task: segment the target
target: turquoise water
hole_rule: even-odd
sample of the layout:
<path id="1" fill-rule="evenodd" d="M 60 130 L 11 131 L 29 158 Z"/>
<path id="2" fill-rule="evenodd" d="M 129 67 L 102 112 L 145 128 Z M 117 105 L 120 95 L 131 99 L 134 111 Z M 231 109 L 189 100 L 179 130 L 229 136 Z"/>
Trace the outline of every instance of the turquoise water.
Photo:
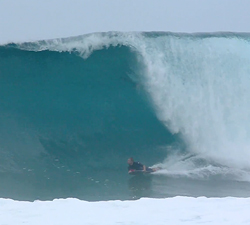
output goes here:
<path id="1" fill-rule="evenodd" d="M 98 33 L 83 36 L 32 43 L 14 44 L 0 46 L 0 168 L 0 197 L 9 197 L 17 199 L 52 199 L 58 197 L 76 197 L 88 200 L 129 199 L 143 196 L 154 197 L 165 197 L 179 195 L 190 195 L 225 196 L 223 195 L 247 196 L 249 192 L 248 159 L 249 154 L 250 114 L 249 102 L 250 94 L 248 84 L 250 77 L 250 34 L 191 34 L 151 33 Z M 131 156 L 149 166 L 159 163 L 163 169 L 160 174 L 146 177 L 128 177 L 126 159 Z M 217 192 L 223 188 L 224 192 Z"/>

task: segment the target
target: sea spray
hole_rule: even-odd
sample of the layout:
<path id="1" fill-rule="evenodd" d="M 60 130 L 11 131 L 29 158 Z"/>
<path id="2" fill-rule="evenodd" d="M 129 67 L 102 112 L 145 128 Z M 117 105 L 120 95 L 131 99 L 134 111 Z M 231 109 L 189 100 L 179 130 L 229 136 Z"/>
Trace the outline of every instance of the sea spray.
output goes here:
<path id="1" fill-rule="evenodd" d="M 235 36 L 227 37 L 208 37 L 200 38 L 187 36 L 182 38 L 169 35 L 153 39 L 146 39 L 147 47 L 141 51 L 145 66 L 143 72 L 146 77 L 145 86 L 150 95 L 155 106 L 158 117 L 173 133 L 181 133 L 190 151 L 200 154 L 208 158 L 212 158 L 217 161 L 228 166 L 246 167 L 249 168 L 250 144 L 249 140 L 250 110 L 249 104 L 250 100 L 250 91 L 249 87 L 250 79 L 250 46 L 249 41 Z"/>

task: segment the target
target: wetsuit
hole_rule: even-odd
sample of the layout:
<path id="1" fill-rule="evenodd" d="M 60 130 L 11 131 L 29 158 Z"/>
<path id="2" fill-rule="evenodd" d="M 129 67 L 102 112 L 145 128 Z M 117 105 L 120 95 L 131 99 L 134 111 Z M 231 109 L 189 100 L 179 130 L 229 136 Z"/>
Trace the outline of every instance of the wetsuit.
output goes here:
<path id="1" fill-rule="evenodd" d="M 130 171 L 131 170 L 143 170 L 143 164 L 142 164 L 138 162 L 133 162 L 133 164 L 128 166 L 128 170 Z M 150 168 L 146 167 L 146 171 L 148 172 L 152 172 L 154 171 Z"/>

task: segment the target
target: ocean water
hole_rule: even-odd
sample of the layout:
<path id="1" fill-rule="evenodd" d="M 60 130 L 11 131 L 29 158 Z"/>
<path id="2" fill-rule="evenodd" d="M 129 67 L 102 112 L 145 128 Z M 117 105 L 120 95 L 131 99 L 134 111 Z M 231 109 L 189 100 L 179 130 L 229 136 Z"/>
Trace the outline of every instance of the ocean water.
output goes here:
<path id="1" fill-rule="evenodd" d="M 250 168 L 249 164 L 250 148 L 250 34 L 225 33 L 201 34 L 155 33 L 134 33 L 108 32 L 29 43 L 14 43 L 0 46 L 0 182 L 0 197 L 21 200 L 47 200 L 71 197 L 91 201 L 137 199 L 141 197 L 160 198 L 178 196 L 193 196 L 222 197 L 226 196 L 247 197 L 250 192 Z M 148 166 L 161 166 L 163 170 L 148 176 L 128 176 L 127 171 L 126 159 L 131 156 Z"/>

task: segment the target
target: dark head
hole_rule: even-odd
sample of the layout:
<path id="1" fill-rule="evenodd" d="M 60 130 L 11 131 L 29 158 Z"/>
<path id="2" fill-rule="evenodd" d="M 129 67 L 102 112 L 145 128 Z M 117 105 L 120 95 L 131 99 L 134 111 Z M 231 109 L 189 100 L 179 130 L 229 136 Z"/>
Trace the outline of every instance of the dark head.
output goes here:
<path id="1" fill-rule="evenodd" d="M 129 165 L 133 165 L 134 161 L 132 157 L 131 157 L 129 158 L 128 158 L 127 162 Z"/>

